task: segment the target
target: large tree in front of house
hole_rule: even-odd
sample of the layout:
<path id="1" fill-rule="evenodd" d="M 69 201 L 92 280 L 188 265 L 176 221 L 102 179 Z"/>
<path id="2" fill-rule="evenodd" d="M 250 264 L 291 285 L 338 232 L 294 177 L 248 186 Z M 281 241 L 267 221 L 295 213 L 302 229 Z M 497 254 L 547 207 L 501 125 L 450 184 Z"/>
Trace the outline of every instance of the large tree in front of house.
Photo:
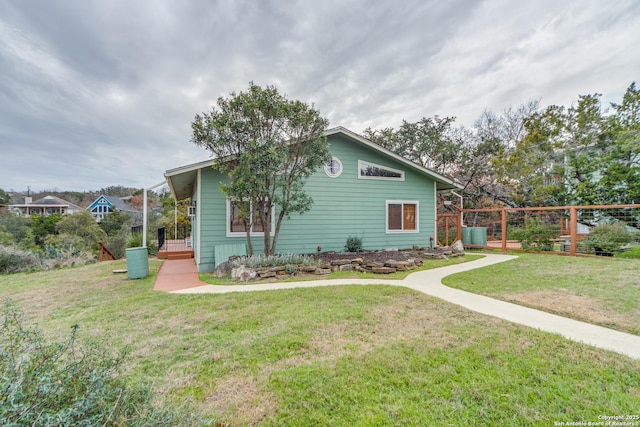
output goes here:
<path id="1" fill-rule="evenodd" d="M 330 159 L 325 133 L 328 123 L 313 106 L 296 100 L 289 100 L 273 86 L 261 87 L 251 82 L 247 91 L 220 98 L 211 110 L 197 115 L 192 125 L 192 142 L 209 150 L 216 160 L 213 167 L 229 176 L 229 182 L 221 185 L 221 190 L 231 201 L 235 213 L 244 221 L 249 253 L 253 254 L 250 231 L 264 231 L 264 254 L 275 254 L 279 231 L 284 219 L 295 213 L 302 214 L 311 208 L 313 201 L 304 191 L 304 182 L 309 176 Z M 273 236 L 269 226 L 275 222 Z"/>

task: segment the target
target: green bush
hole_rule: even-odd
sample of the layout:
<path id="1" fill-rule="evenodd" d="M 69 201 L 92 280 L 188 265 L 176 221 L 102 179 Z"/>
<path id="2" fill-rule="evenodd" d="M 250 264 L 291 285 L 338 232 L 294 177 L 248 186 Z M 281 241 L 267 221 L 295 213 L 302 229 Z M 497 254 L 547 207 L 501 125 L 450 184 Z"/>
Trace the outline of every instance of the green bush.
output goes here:
<path id="1" fill-rule="evenodd" d="M 357 253 L 363 250 L 362 238 L 355 236 L 349 236 L 347 239 L 345 246 L 345 251 L 348 252 Z"/>
<path id="2" fill-rule="evenodd" d="M 126 426 L 201 425 L 201 421 L 181 410 L 168 408 L 157 408 L 152 403 L 153 396 L 148 386 L 129 383 L 121 373 L 127 350 L 112 354 L 103 343 L 97 342 L 80 346 L 77 340 L 78 325 L 73 326 L 70 337 L 66 341 L 49 343 L 37 328 L 25 326 L 22 312 L 10 301 L 5 301 L 3 308 L 0 341 L 0 419 L 4 425 L 21 426 L 99 426 L 109 425 Z"/>
<path id="3" fill-rule="evenodd" d="M 131 248 L 142 247 L 142 233 L 133 233 L 128 236 L 128 237 L 126 245 L 126 248 Z"/>
<path id="4" fill-rule="evenodd" d="M 123 233 L 119 234 L 113 235 L 107 237 L 104 243 L 105 247 L 117 258 L 115 259 L 121 259 L 125 257 L 125 252 L 128 240 L 128 235 Z"/>
<path id="5" fill-rule="evenodd" d="M 0 274 L 6 274 L 38 270 L 44 268 L 43 262 L 40 256 L 36 253 L 6 246 L 0 246 Z"/>
<path id="6" fill-rule="evenodd" d="M 624 224 L 619 222 L 620 223 L 606 224 L 600 225 L 592 229 L 591 230 L 589 236 L 584 240 L 584 244 L 592 251 L 600 251 L 613 253 L 620 250 L 620 248 L 632 242 L 634 238 L 633 234 L 629 232 Z"/>
<path id="7" fill-rule="evenodd" d="M 549 251 L 553 251 L 553 239 L 557 238 L 560 232 L 560 228 L 559 227 L 544 223 L 542 220 L 536 217 L 526 217 L 524 227 L 511 229 L 509 233 L 510 238 L 519 241 L 523 249 L 530 250 Z"/>

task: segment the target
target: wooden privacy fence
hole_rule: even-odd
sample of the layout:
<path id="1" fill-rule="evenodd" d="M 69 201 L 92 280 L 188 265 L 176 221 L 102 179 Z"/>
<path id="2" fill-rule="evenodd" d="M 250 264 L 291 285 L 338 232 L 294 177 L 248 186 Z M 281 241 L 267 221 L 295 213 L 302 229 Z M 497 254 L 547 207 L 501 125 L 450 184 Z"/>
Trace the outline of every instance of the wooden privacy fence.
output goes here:
<path id="1" fill-rule="evenodd" d="M 560 252 L 574 256 L 587 250 L 581 243 L 591 232 L 596 227 L 606 224 L 621 223 L 632 232 L 640 231 L 640 204 L 624 204 L 622 205 L 564 206 L 513 208 L 459 209 L 462 239 L 465 246 L 500 249 L 504 252 L 508 249 L 529 249 L 533 247 L 524 247 L 522 236 L 528 233 L 550 233 L 545 247 L 536 247 L 532 249 Z M 465 227 L 486 233 L 486 240 L 480 243 L 465 241 Z M 442 221 L 451 221 L 444 216 Z M 437 219 L 440 226 L 440 212 Z"/>

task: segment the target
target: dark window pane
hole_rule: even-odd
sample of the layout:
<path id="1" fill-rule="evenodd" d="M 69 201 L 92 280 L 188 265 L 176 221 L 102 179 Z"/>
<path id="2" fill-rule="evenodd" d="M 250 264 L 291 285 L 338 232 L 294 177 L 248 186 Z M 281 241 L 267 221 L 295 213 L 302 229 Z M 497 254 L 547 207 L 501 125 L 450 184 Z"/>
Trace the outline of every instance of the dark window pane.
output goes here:
<path id="1" fill-rule="evenodd" d="M 402 230 L 402 204 L 388 204 L 388 230 Z"/>

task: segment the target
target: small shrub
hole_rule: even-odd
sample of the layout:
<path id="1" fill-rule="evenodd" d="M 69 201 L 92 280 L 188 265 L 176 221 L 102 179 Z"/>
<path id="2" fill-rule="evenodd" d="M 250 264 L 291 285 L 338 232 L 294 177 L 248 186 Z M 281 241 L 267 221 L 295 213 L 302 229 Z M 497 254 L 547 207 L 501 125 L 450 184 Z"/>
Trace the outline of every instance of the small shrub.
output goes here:
<path id="1" fill-rule="evenodd" d="M 142 245 L 142 233 L 133 233 L 128 236 L 128 237 L 126 245 L 126 248 L 130 248 L 141 247 Z"/>
<path id="2" fill-rule="evenodd" d="M 101 342 L 80 345 L 77 341 L 78 325 L 73 326 L 70 337 L 64 342 L 47 342 L 40 330 L 25 325 L 23 314 L 10 300 L 3 305 L 0 338 L 0 417 L 4 425 L 25 426 L 40 425 L 44 426 L 107 425 L 129 426 L 198 425 L 196 418 L 181 410 L 169 408 L 157 408 L 152 403 L 153 396 L 148 386 L 131 384 L 121 375 L 126 349 L 114 354 Z"/>
<path id="3" fill-rule="evenodd" d="M 117 234 L 108 236 L 104 244 L 107 249 L 118 259 L 124 258 L 126 253 L 125 251 L 127 246 L 128 240 L 128 235 L 124 233 Z"/>
<path id="4" fill-rule="evenodd" d="M 345 251 L 355 253 L 361 252 L 363 247 L 362 242 L 362 238 L 355 236 L 349 236 L 347 239 L 345 246 Z"/>
<path id="5" fill-rule="evenodd" d="M 38 270 L 45 267 L 41 258 L 38 254 L 31 251 L 27 251 L 5 246 L 0 246 L 0 274 L 6 274 L 30 271 Z"/>
<path id="6" fill-rule="evenodd" d="M 600 225 L 592 229 L 588 237 L 584 240 L 584 244 L 592 251 L 614 252 L 619 251 L 620 248 L 632 242 L 634 238 L 633 234 L 627 230 L 626 226 L 622 223 L 613 223 Z"/>
<path id="7" fill-rule="evenodd" d="M 142 247 L 143 237 L 142 233 L 133 233 L 128 236 L 126 247 L 127 248 L 135 248 Z M 159 249 L 157 244 L 149 239 L 147 239 L 147 251 L 149 255 L 156 255 Z M 125 254 L 126 250 L 125 248 Z"/>
<path id="8" fill-rule="evenodd" d="M 523 249 L 530 250 L 549 251 L 553 251 L 553 239 L 559 235 L 560 229 L 551 225 L 545 223 L 540 219 L 536 217 L 529 217 L 525 219 L 525 223 L 523 228 L 515 228 L 510 231 L 510 238 L 514 239 L 520 242 Z"/>
<path id="9" fill-rule="evenodd" d="M 287 274 L 294 274 L 296 271 L 296 267 L 294 266 L 296 265 L 288 264 L 285 266 L 285 270 Z"/>

